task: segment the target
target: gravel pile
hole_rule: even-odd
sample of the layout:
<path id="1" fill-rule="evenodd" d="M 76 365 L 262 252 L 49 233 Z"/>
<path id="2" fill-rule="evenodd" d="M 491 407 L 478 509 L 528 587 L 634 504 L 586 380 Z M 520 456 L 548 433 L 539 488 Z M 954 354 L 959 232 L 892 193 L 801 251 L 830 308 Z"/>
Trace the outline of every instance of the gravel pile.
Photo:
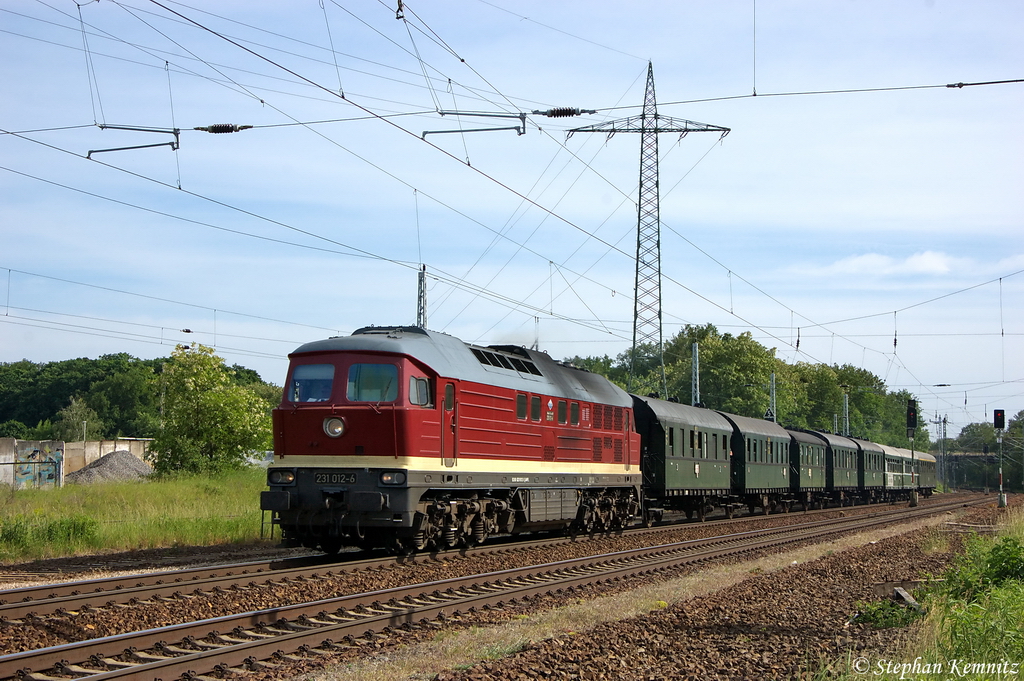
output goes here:
<path id="1" fill-rule="evenodd" d="M 79 470 L 65 475 L 65 482 L 69 484 L 90 484 L 99 482 L 136 480 L 145 478 L 152 474 L 153 470 L 148 464 L 126 450 L 117 450 L 108 454 Z"/>

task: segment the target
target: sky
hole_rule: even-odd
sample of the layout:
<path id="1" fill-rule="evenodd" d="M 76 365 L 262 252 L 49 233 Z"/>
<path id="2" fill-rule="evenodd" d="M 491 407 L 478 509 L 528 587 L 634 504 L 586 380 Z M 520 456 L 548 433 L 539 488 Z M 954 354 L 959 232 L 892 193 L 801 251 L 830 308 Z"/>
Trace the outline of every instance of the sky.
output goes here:
<path id="1" fill-rule="evenodd" d="M 722 333 L 748 333 L 786 361 L 857 365 L 918 396 L 923 419 L 947 418 L 949 436 L 1003 408 L 1010 416 L 1024 408 L 1024 81 L 1024 60 L 1024 4 L 1007 1 L 875 0 L 588 3 L 492 0 L 270 2 L 195 2 L 20 0 L 0 5 L 0 362 L 58 360 L 123 352 L 142 358 L 167 356 L 178 343 L 199 342 L 281 384 L 289 352 L 306 342 L 368 326 L 416 323 L 417 271 L 427 266 L 428 328 L 479 344 L 533 344 L 558 358 L 622 353 L 631 340 L 640 135 L 566 132 L 641 114 L 648 63 L 653 66 L 659 115 L 729 128 L 730 134 L 659 135 L 663 331 L 667 340 L 685 324 L 714 324 Z M 533 114 L 556 106 L 595 111 L 562 119 Z M 196 130 L 213 123 L 252 127 L 228 135 Z"/>

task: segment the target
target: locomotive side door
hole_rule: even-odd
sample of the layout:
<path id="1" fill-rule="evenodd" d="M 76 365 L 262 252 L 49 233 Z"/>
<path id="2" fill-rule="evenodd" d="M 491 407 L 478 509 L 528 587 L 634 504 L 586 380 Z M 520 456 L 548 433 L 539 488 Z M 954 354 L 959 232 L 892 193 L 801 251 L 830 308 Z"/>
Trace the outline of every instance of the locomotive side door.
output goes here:
<path id="1" fill-rule="evenodd" d="M 445 384 L 444 395 L 442 406 L 441 431 L 441 457 L 445 467 L 453 467 L 457 464 L 458 450 L 458 440 L 457 407 L 455 385 L 449 382 Z"/>

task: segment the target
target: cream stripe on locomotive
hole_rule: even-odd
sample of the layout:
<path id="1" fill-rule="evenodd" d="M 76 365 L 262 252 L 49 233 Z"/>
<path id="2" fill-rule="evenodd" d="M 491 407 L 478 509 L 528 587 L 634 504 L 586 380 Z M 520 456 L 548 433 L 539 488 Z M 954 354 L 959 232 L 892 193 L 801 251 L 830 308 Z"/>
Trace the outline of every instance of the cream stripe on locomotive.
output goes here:
<path id="1" fill-rule="evenodd" d="M 457 474 L 488 473 L 495 474 L 523 474 L 551 476 L 574 475 L 620 475 L 624 473 L 639 474 L 639 466 L 620 463 L 567 462 L 531 461 L 518 459 L 507 461 L 488 459 L 460 458 L 455 466 L 446 466 L 440 458 L 420 457 L 348 456 L 343 457 L 305 456 L 290 455 L 283 457 L 276 456 L 271 468 L 313 468 L 366 469 L 383 470 L 388 469 Z"/>

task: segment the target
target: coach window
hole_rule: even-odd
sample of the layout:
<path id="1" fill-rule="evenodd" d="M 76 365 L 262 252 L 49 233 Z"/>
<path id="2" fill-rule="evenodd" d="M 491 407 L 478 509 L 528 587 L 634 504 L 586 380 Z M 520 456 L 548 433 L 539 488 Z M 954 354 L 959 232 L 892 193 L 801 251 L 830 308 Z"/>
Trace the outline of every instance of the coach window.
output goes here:
<path id="1" fill-rule="evenodd" d="M 751 461 L 752 450 L 750 438 L 746 438 L 746 460 Z"/>
<path id="2" fill-rule="evenodd" d="M 580 408 L 578 403 L 574 402 L 570 404 L 570 425 L 579 425 L 580 421 Z"/>
<path id="3" fill-rule="evenodd" d="M 352 402 L 392 402 L 398 397 L 398 370 L 397 366 L 390 364 L 357 363 L 350 366 L 348 374 L 347 399 Z"/>
<path id="4" fill-rule="evenodd" d="M 675 436 L 674 438 L 675 428 L 673 427 L 669 427 L 668 436 L 668 448 L 670 456 L 675 456 Z"/>
<path id="5" fill-rule="evenodd" d="M 562 400 L 559 400 L 557 406 L 557 416 L 559 424 L 565 424 L 567 420 L 566 405 L 566 401 Z"/>
<path id="6" fill-rule="evenodd" d="M 527 418 L 527 396 L 524 394 L 517 394 L 516 403 L 516 413 L 517 419 L 524 420 Z"/>
<path id="7" fill-rule="evenodd" d="M 530 405 L 530 417 L 532 421 L 539 422 L 541 419 L 541 400 L 540 396 L 533 395 L 535 396 L 531 396 Z"/>
<path id="8" fill-rule="evenodd" d="M 410 404 L 428 407 L 432 406 L 431 401 L 430 382 L 426 377 L 410 377 L 409 384 L 409 400 Z"/>

